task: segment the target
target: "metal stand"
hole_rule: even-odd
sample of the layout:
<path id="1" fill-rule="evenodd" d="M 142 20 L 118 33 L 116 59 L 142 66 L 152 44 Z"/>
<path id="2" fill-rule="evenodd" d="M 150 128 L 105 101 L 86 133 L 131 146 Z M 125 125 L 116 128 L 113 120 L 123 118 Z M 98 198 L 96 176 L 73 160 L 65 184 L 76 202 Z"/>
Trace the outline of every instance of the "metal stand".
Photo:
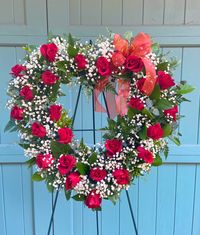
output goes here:
<path id="1" fill-rule="evenodd" d="M 95 118 L 94 93 L 92 95 L 92 106 L 93 124 L 93 128 L 91 129 L 79 130 L 80 131 L 92 131 L 93 133 L 93 143 L 95 146 L 96 142 L 96 133 Z M 52 203 L 52 212 L 49 225 L 48 231 L 47 235 L 50 235 L 51 229 L 54 222 L 54 215 L 56 207 L 58 197 L 59 193 L 59 188 L 58 191 L 56 193 L 54 203 Z M 126 191 L 126 194 L 130 211 L 133 224 L 135 233 L 135 235 L 138 235 L 138 232 L 135 219 L 134 216 L 133 209 L 131 203 L 130 197 L 128 191 Z M 80 98 L 81 90 L 82 90 L 82 86 L 80 86 L 79 89 L 78 93 L 75 107 L 74 112 L 72 123 L 72 127 L 73 127 L 76 115 L 79 102 Z M 99 218 L 98 211 L 96 211 L 96 229 L 97 235 L 99 235 L 100 234 L 99 229 Z M 109 109 L 108 107 L 105 94 L 106 93 L 102 92 L 105 105 L 108 117 L 109 119 L 110 117 Z M 54 235 L 54 229 L 53 231 L 53 235 Z M 74 130 L 77 131 L 79 131 L 78 130 Z"/>

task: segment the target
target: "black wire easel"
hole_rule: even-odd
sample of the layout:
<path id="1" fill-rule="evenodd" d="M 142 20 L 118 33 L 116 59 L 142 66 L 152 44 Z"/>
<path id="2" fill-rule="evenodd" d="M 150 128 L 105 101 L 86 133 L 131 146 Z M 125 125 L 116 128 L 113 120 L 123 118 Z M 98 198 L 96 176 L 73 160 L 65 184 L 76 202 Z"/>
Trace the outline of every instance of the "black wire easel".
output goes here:
<path id="1" fill-rule="evenodd" d="M 49 226 L 48 230 L 47 235 L 50 235 L 51 229 L 53 226 L 53 235 L 54 235 L 54 226 L 51 225 L 54 225 L 54 215 L 57 203 L 59 193 L 59 189 L 58 189 L 55 196 L 55 200 L 52 192 L 52 201 L 54 198 L 54 202 L 52 202 L 52 211 L 50 219 Z M 73 130 L 76 131 L 92 131 L 93 133 L 93 143 L 95 146 L 96 142 L 96 134 L 95 115 L 94 93 L 92 93 L 92 108 L 93 124 L 93 128 L 91 129 L 86 129 L 80 130 L 82 129 Z M 124 191 L 126 191 L 126 195 L 130 211 L 132 222 L 133 222 L 134 232 L 135 235 L 138 235 L 138 232 L 134 215 L 129 194 L 127 190 Z M 72 123 L 72 128 L 73 128 L 79 102 L 80 98 L 81 91 L 82 89 L 82 85 L 80 85 L 78 92 L 76 103 L 73 116 Z M 99 214 L 97 210 L 96 213 L 96 234 L 99 235 L 100 235 L 99 228 Z M 104 91 L 102 92 L 108 118 L 110 118 L 110 115 L 107 103 L 106 98 Z"/>

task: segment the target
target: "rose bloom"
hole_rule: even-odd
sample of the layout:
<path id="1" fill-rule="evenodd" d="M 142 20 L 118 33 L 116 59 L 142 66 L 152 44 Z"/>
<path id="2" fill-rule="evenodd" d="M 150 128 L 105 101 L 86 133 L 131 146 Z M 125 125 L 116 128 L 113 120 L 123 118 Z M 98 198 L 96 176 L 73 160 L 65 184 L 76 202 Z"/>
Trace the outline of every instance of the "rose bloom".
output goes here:
<path id="1" fill-rule="evenodd" d="M 121 52 L 114 52 L 112 56 L 112 62 L 114 66 L 118 67 L 122 66 L 125 62 L 126 59 Z"/>
<path id="2" fill-rule="evenodd" d="M 163 129 L 161 127 L 160 123 L 155 123 L 157 124 L 148 127 L 147 130 L 147 136 L 155 140 L 162 138 L 164 133 Z"/>
<path id="3" fill-rule="evenodd" d="M 136 86 L 140 92 L 144 94 L 144 91 L 142 90 L 145 80 L 145 78 L 142 78 L 136 82 Z"/>
<path id="4" fill-rule="evenodd" d="M 90 170 L 90 175 L 89 175 L 92 180 L 96 181 L 100 181 L 104 179 L 107 175 L 107 174 L 106 170 L 98 168 L 94 168 Z"/>
<path id="5" fill-rule="evenodd" d="M 85 201 L 85 203 L 87 207 L 92 209 L 99 208 L 101 207 L 102 197 L 101 199 L 100 194 L 98 194 L 94 191 L 96 190 L 94 190 L 90 192 L 87 197 Z"/>
<path id="6" fill-rule="evenodd" d="M 128 106 L 137 110 L 141 110 L 140 111 L 144 109 L 144 104 L 140 98 L 132 97 L 129 102 L 128 105 Z"/>
<path id="7" fill-rule="evenodd" d="M 58 121 L 60 119 L 62 111 L 62 106 L 60 105 L 51 105 L 49 109 L 50 120 L 51 119 L 53 121 Z"/>
<path id="8" fill-rule="evenodd" d="M 131 70 L 131 71 L 136 73 L 141 71 L 143 69 L 144 65 L 142 59 L 138 57 L 133 55 L 129 55 L 126 59 L 125 66 L 126 69 Z"/>
<path id="9" fill-rule="evenodd" d="M 153 154 L 148 150 L 144 149 L 146 148 L 139 146 L 137 148 L 138 153 L 138 157 L 145 161 L 147 163 L 152 164 L 154 160 Z"/>
<path id="10" fill-rule="evenodd" d="M 54 160 L 53 156 L 50 154 L 38 154 L 36 157 L 36 163 L 40 169 L 41 168 L 43 170 L 44 170 L 49 167 L 49 166 L 53 164 Z"/>
<path id="11" fill-rule="evenodd" d="M 19 107 L 16 105 L 12 107 L 10 115 L 11 118 L 17 120 L 22 120 L 23 118 L 23 109 Z"/>
<path id="12" fill-rule="evenodd" d="M 130 178 L 128 170 L 124 169 L 117 169 L 112 173 L 118 184 L 123 185 L 129 184 L 130 180 Z"/>
<path id="13" fill-rule="evenodd" d="M 51 62 L 55 61 L 56 53 L 57 55 L 58 50 L 57 46 L 53 43 L 48 43 L 50 44 L 44 44 L 40 47 L 40 51 L 43 57 L 47 59 Z"/>
<path id="14" fill-rule="evenodd" d="M 73 137 L 73 133 L 71 129 L 67 127 L 63 127 L 65 128 L 61 128 L 58 130 L 59 142 L 63 144 L 67 144 L 71 142 Z"/>
<path id="15" fill-rule="evenodd" d="M 85 69 L 86 67 L 87 62 L 86 61 L 86 57 L 85 56 L 81 54 L 77 54 L 74 59 L 77 66 L 77 68 L 81 70 L 81 69 Z"/>
<path id="16" fill-rule="evenodd" d="M 33 123 L 31 129 L 32 127 L 32 134 L 37 137 L 42 138 L 46 136 L 46 131 L 45 127 L 37 122 L 35 122 Z"/>
<path id="17" fill-rule="evenodd" d="M 23 76 L 23 74 L 21 74 L 21 72 L 26 71 L 26 67 L 25 67 L 21 65 L 18 64 L 14 66 L 11 68 L 11 74 L 15 76 L 15 77 L 19 76 Z"/>
<path id="18" fill-rule="evenodd" d="M 114 139 L 110 139 L 112 140 L 106 140 L 105 145 L 105 147 L 107 151 L 106 155 L 110 157 L 111 157 L 117 153 L 117 152 L 121 152 L 122 148 L 122 142 L 120 140 Z"/>
<path id="19" fill-rule="evenodd" d="M 169 109 L 164 110 L 163 112 L 166 117 L 171 116 L 175 122 L 177 118 L 178 108 L 178 106 L 175 106 Z"/>
<path id="20" fill-rule="evenodd" d="M 23 97 L 25 101 L 29 101 L 33 100 L 34 97 L 33 92 L 29 86 L 24 86 L 20 91 L 20 96 Z"/>
<path id="21" fill-rule="evenodd" d="M 75 157 L 71 155 L 62 155 L 58 161 L 58 171 L 59 171 L 61 175 L 65 175 L 69 173 L 72 169 L 74 166 L 75 168 L 76 161 Z"/>
<path id="22" fill-rule="evenodd" d="M 96 66 L 98 70 L 98 73 L 102 76 L 107 76 L 111 75 L 111 69 L 109 61 L 104 57 L 102 56 L 98 58 L 96 62 Z"/>
<path id="23" fill-rule="evenodd" d="M 52 72 L 48 70 L 42 73 L 42 80 L 45 85 L 54 85 L 59 78 L 52 73 Z"/>
<path id="24" fill-rule="evenodd" d="M 172 77 L 168 74 L 162 71 L 158 71 L 158 76 L 157 80 L 161 90 L 168 89 L 171 87 L 175 85 L 175 83 Z"/>
<path id="25" fill-rule="evenodd" d="M 81 179 L 79 174 L 77 172 L 73 172 L 69 174 L 66 179 L 65 186 L 66 190 L 69 190 L 73 188 L 79 183 Z"/>

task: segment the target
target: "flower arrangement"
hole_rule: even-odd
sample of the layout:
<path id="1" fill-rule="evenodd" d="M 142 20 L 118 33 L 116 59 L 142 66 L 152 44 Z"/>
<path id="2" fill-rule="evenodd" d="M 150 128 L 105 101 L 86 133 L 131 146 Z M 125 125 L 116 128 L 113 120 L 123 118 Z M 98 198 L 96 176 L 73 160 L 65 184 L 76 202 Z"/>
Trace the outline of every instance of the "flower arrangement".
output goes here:
<path id="1" fill-rule="evenodd" d="M 171 73 L 178 63 L 173 59 L 169 60 L 160 52 L 158 44 L 153 44 L 150 36 L 144 33 L 140 33 L 134 37 L 130 33 L 126 33 L 124 37 L 118 34 L 113 34 L 108 38 L 102 36 L 98 38 L 94 44 L 87 42 L 83 44 L 71 36 L 66 37 L 51 37 L 49 42 L 38 47 L 28 46 L 23 48 L 28 52 L 22 65 L 16 65 L 11 69 L 12 79 L 9 84 L 8 94 L 11 98 L 6 106 L 11 109 L 10 120 L 4 130 L 9 131 L 18 131 L 20 138 L 20 145 L 29 159 L 27 163 L 31 166 L 36 165 L 37 169 L 31 178 L 36 181 L 44 180 L 49 191 L 64 189 L 67 200 L 72 198 L 78 201 L 84 201 L 85 205 L 94 210 L 100 210 L 102 199 L 108 199 L 115 203 L 119 197 L 122 189 L 128 189 L 136 177 L 142 176 L 145 172 L 149 172 L 152 166 L 158 166 L 162 164 L 161 154 L 168 155 L 168 147 L 167 138 L 180 146 L 177 129 L 180 116 L 177 111 L 180 103 L 188 100 L 182 96 L 192 91 L 193 87 L 182 81 L 180 84 L 176 84 Z M 74 138 L 73 129 L 73 121 L 68 112 L 58 101 L 59 96 L 64 95 L 61 89 L 61 84 L 82 85 L 87 92 L 94 95 L 95 105 L 95 110 L 99 112 L 107 112 L 97 98 L 101 92 L 106 92 L 106 97 L 109 115 L 107 127 L 103 128 L 105 142 L 102 144 L 98 143 L 92 147 L 85 144 L 83 140 L 78 141 Z"/>

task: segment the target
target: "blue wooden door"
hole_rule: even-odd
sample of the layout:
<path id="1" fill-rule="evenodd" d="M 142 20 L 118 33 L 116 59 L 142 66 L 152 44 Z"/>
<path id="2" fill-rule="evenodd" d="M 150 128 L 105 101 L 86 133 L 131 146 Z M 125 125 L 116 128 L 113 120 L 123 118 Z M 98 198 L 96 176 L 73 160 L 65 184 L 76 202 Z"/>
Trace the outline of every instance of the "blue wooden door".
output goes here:
<path id="1" fill-rule="evenodd" d="M 99 34 L 106 34 L 106 25 L 115 32 L 133 31 L 135 33 L 142 31 L 149 33 L 162 45 L 164 51 L 173 50 L 172 54 L 183 60 L 174 77 L 177 81 L 186 80 L 196 87 L 196 91 L 187 97 L 192 101 L 179 107 L 181 114 L 187 116 L 180 122 L 180 130 L 183 134 L 181 148 L 171 145 L 169 158 L 162 167 L 153 169 L 150 174 L 136 181 L 130 190 L 131 198 L 138 227 L 139 235 L 200 235 L 200 151 L 199 142 L 200 134 L 199 129 L 200 119 L 200 78 L 198 72 L 200 64 L 200 0 L 194 0 L 68 0 L 34 0 L 1 0 L 0 15 L 0 88 L 1 93 L 0 102 L 1 119 L 0 128 L 0 235 L 45 235 L 47 231 L 53 198 L 47 191 L 42 183 L 32 183 L 30 177 L 32 171 L 27 169 L 24 163 L 25 159 L 22 150 L 15 145 L 18 139 L 16 134 L 4 134 L 3 130 L 9 115 L 5 108 L 6 96 L 6 88 L 8 83 L 10 67 L 23 57 L 23 53 L 20 47 L 27 43 L 39 43 L 44 42 L 48 31 L 58 34 L 71 32 L 84 40 L 93 39 Z M 95 235 L 96 229 L 95 214 L 77 202 L 66 202 L 64 195 L 60 193 L 54 221 L 54 235 Z M 120 200 L 115 207 L 109 202 L 104 202 L 103 210 L 100 216 L 100 225 L 101 235 L 120 235 L 133 234 L 133 227 L 125 195 L 123 194 Z M 91 102 L 82 94 L 78 115 L 75 124 L 75 128 L 90 128 L 92 123 Z M 78 88 L 66 89 L 67 95 L 62 101 L 73 113 L 74 104 Z M 106 122 L 106 115 L 96 114 L 97 127 L 103 127 Z M 85 138 L 88 143 L 92 143 L 92 133 L 82 131 L 76 136 Z M 101 141 L 101 135 L 97 132 L 98 140 Z"/>

